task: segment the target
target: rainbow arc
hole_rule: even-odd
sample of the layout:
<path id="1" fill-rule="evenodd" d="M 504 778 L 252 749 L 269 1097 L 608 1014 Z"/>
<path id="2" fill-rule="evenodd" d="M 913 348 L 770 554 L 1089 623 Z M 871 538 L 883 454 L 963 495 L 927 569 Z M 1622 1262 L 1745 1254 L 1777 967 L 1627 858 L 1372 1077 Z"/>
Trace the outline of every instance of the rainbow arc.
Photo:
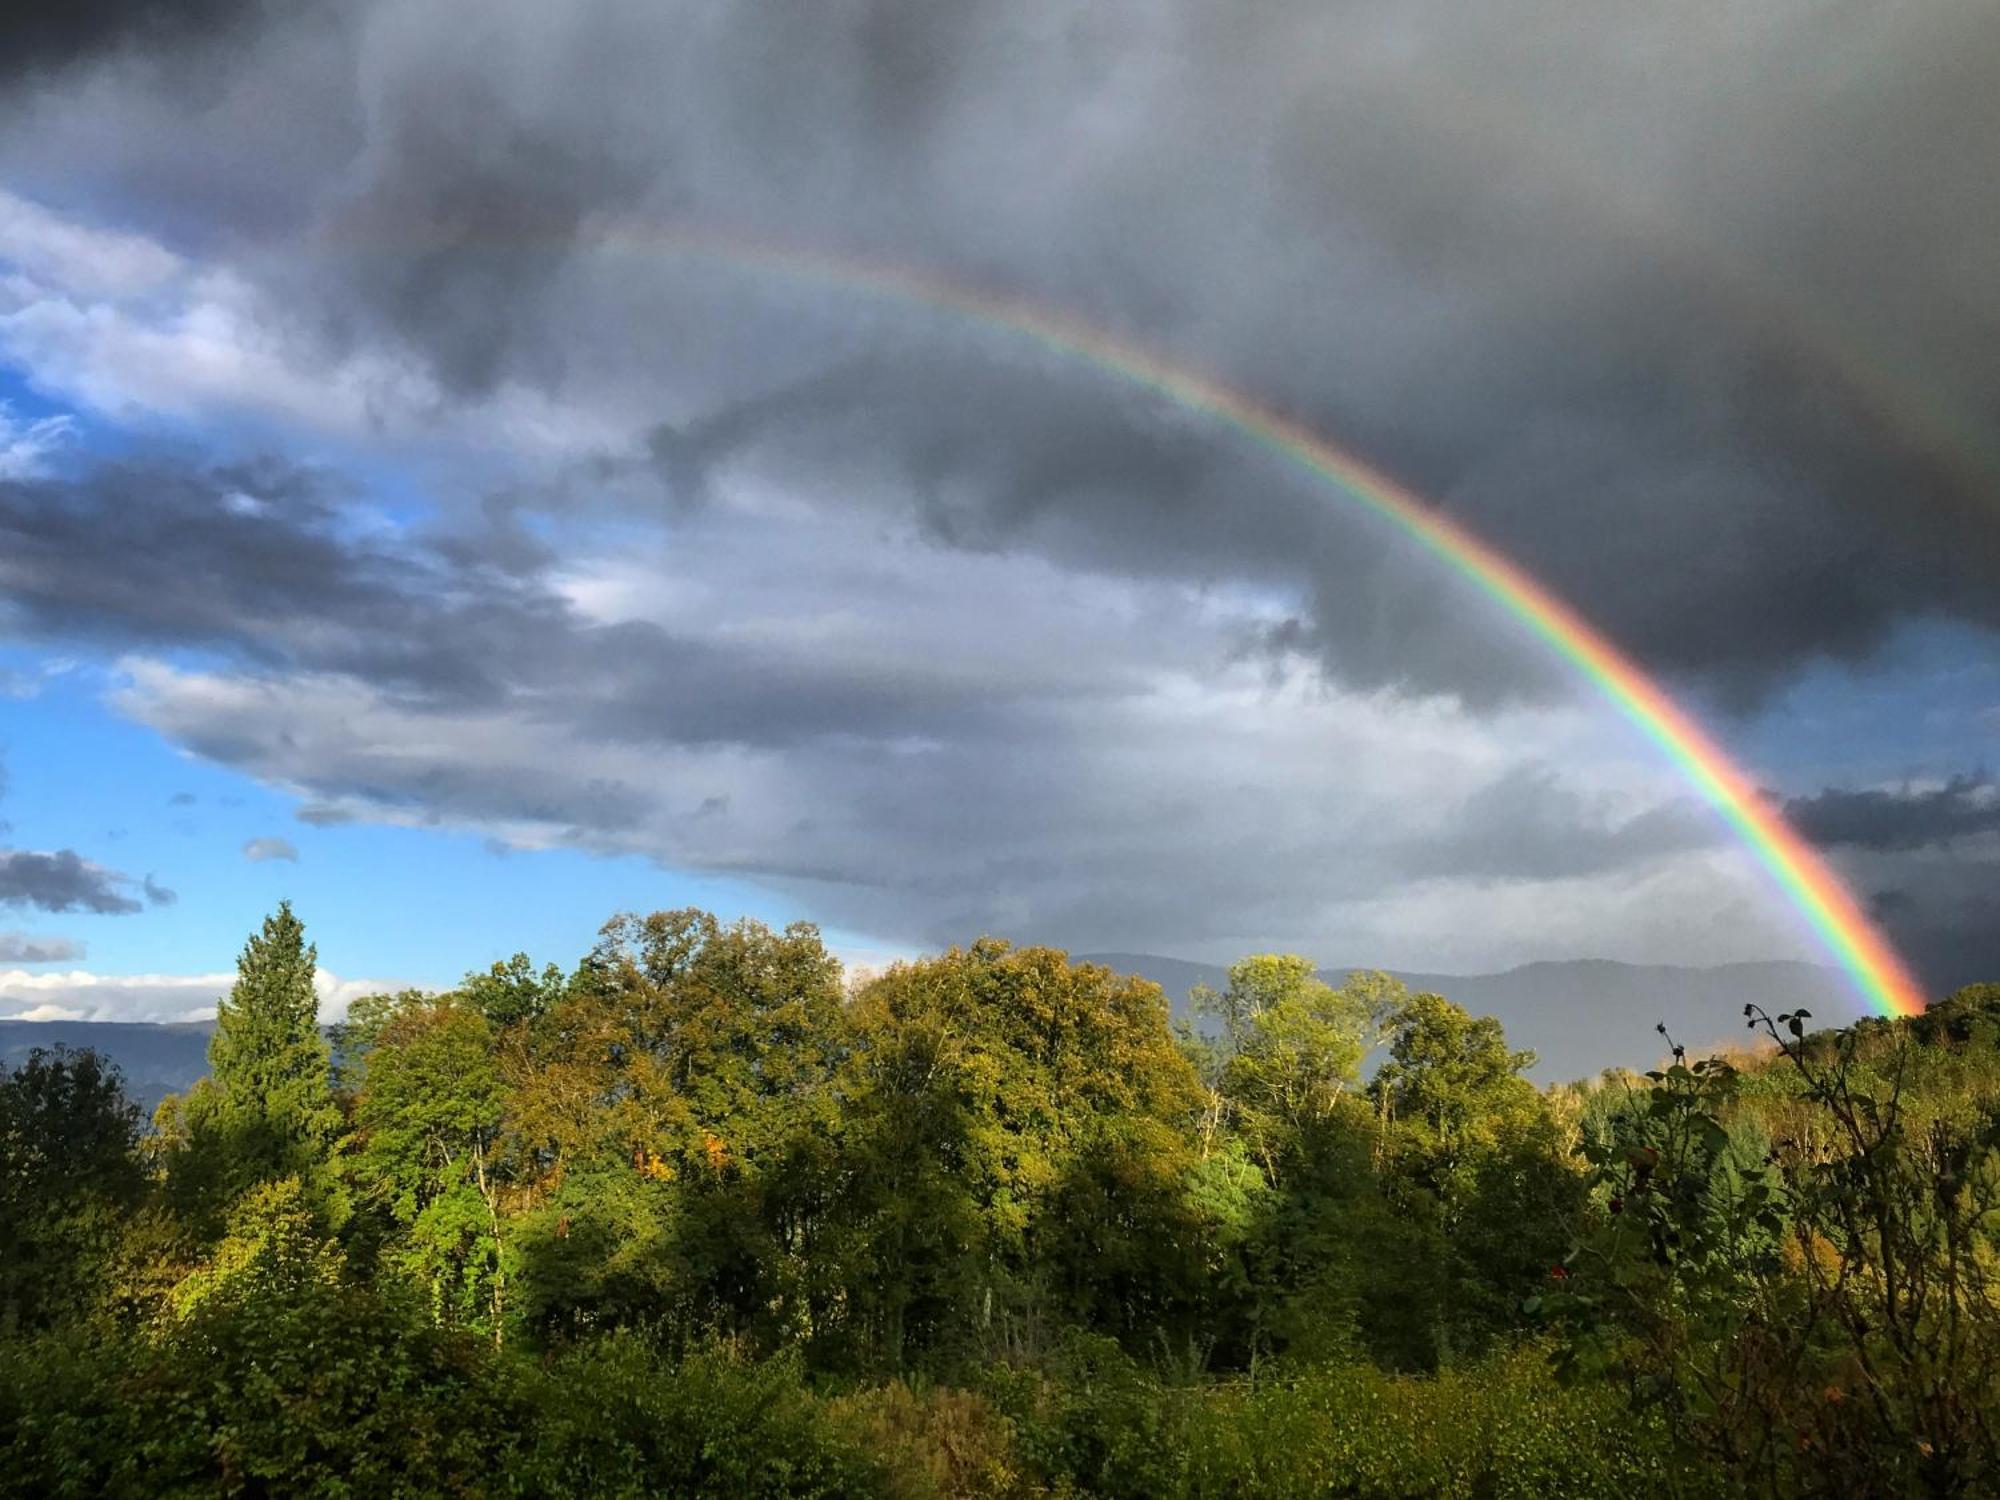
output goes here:
<path id="1" fill-rule="evenodd" d="M 1916 1014 L 1924 1007 L 1924 994 L 1915 976 L 1830 866 L 1783 818 L 1711 736 L 1652 678 L 1563 600 L 1494 547 L 1367 461 L 1235 390 L 1089 325 L 1017 298 L 974 289 L 910 268 L 695 228 L 597 226 L 603 241 L 924 306 L 970 319 L 1143 387 L 1192 412 L 1204 415 L 1316 477 L 1394 526 L 1463 576 L 1572 665 L 1665 755 L 1690 785 L 1721 814 L 1873 1009 L 1886 1016 Z"/>

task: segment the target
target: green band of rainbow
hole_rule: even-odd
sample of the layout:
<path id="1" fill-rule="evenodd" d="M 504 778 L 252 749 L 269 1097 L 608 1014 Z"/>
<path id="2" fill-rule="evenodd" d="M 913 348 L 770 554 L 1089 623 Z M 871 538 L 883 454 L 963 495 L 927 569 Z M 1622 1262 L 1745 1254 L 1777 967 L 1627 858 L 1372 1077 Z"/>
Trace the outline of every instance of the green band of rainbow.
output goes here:
<path id="1" fill-rule="evenodd" d="M 1575 666 L 1657 746 L 1704 798 L 1718 808 L 1873 1008 L 1889 1017 L 1923 1010 L 1923 991 L 1906 965 L 1824 860 L 1788 825 L 1702 728 L 1647 675 L 1564 602 L 1478 537 L 1363 460 L 1248 398 L 1087 325 L 1009 297 L 972 289 L 906 268 L 695 229 L 598 226 L 606 242 L 637 240 L 643 247 L 926 305 L 995 327 L 1121 377 L 1222 423 L 1327 482 L 1387 520 L 1461 573 Z"/>

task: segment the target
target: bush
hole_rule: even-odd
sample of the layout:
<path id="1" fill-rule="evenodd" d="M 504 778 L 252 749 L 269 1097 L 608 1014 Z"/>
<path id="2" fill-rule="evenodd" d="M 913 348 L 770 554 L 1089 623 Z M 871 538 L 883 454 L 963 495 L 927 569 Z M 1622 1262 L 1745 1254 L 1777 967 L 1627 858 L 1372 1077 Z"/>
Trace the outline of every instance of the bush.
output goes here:
<path id="1" fill-rule="evenodd" d="M 935 1497 L 961 1497 L 965 1500 L 998 1500 L 1002 1497 L 1042 1493 L 1042 1487 L 1026 1472 L 1011 1422 L 980 1392 L 937 1386 L 920 1389 L 896 1381 L 830 1401 L 829 1410 L 869 1452 L 888 1467 L 891 1492 L 900 1500 L 931 1500 Z"/>
<path id="2" fill-rule="evenodd" d="M 368 1293 L 334 1288 L 286 1307 L 206 1304 L 188 1321 L 150 1335 L 77 1327 L 7 1350 L 0 1367 L 0 1494 L 46 1496 L 161 1496 L 254 1493 L 312 1496 L 455 1494 L 475 1492 L 512 1424 L 494 1407 L 482 1348 L 397 1319 Z"/>
<path id="3" fill-rule="evenodd" d="M 1393 1376 L 1366 1366 L 1292 1367 L 1264 1377 L 1184 1387 L 1160 1384 L 1127 1359 L 1096 1342 L 1071 1346 L 1060 1370 L 1050 1376 L 1002 1370 L 988 1378 L 998 1404 L 1015 1422 L 1023 1455 L 1057 1488 L 1103 1497 L 1385 1497 L 1621 1497 L 1661 1485 L 1671 1472 L 1666 1440 L 1657 1424 L 1633 1419 L 1614 1390 L 1560 1387 L 1535 1350 L 1430 1377 Z"/>
<path id="4" fill-rule="evenodd" d="M 76 1327 L 6 1348 L 0 1365 L 0 1496 L 181 1496 L 243 1494 L 328 1497 L 432 1495 L 830 1497 L 888 1493 L 885 1471 L 802 1385 L 793 1360 L 747 1365 L 714 1351 L 666 1366 L 636 1337 L 615 1334 L 542 1367 L 434 1328 L 352 1287 L 319 1287 L 287 1304 L 205 1299 L 186 1321 L 150 1333 Z"/>
<path id="5" fill-rule="evenodd" d="M 669 1366 L 636 1333 L 609 1334 L 552 1362 L 525 1382 L 526 1404 L 536 1412 L 536 1424 L 504 1477 L 506 1492 L 524 1495 L 727 1497 L 832 1497 L 888 1494 L 887 1472 L 803 1385 L 799 1362 L 790 1356 L 749 1364 L 723 1348 L 711 1348 Z"/>

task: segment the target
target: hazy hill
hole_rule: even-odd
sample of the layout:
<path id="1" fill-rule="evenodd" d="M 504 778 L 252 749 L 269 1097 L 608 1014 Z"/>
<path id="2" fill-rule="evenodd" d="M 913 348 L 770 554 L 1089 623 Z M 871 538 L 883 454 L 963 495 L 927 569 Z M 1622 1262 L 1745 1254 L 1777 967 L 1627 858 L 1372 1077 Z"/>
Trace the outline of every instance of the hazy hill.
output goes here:
<path id="1" fill-rule="evenodd" d="M 214 1023 L 129 1023 L 77 1021 L 29 1021 L 0 1019 L 0 1063 L 12 1067 L 36 1047 L 91 1048 L 117 1064 L 124 1073 L 127 1093 L 148 1118 L 161 1097 L 182 1090 L 207 1071 L 207 1045 Z"/>
<path id="2" fill-rule="evenodd" d="M 1707 967 L 1646 966 L 1589 960 L 1534 963 L 1496 974 L 1452 975 L 1394 971 L 1413 990 L 1434 990 L 1475 1013 L 1498 1016 L 1516 1046 L 1533 1048 L 1541 1059 L 1532 1074 L 1542 1083 L 1591 1076 L 1608 1065 L 1649 1066 L 1660 1054 L 1655 1024 L 1664 1020 L 1676 1038 L 1692 1046 L 1742 1039 L 1741 1005 L 1751 999 L 1773 1011 L 1804 1006 L 1830 1024 L 1850 1019 L 1855 1005 L 1839 973 L 1804 963 L 1772 962 Z M 163 1095 L 184 1089 L 206 1071 L 206 1047 L 213 1023 L 35 1022 L 0 1019 L 0 1063 L 13 1064 L 35 1046 L 93 1047 L 124 1069 L 129 1093 L 148 1115 Z M 1169 992 L 1178 1016 L 1188 1016 L 1187 994 L 1196 984 L 1225 985 L 1225 968 L 1150 954 L 1098 953 L 1076 956 L 1152 979 Z M 1335 984 L 1350 970 L 1330 968 L 1322 972 Z"/>
<path id="3" fill-rule="evenodd" d="M 1499 1017 L 1515 1047 L 1533 1048 L 1541 1059 L 1532 1074 L 1542 1083 L 1592 1076 L 1609 1065 L 1650 1066 L 1662 1051 L 1654 1026 L 1664 1021 L 1676 1039 L 1691 1047 L 1743 1040 L 1742 1005 L 1751 1000 L 1772 1011 L 1805 1007 L 1829 1025 L 1852 1018 L 1856 1001 L 1839 972 L 1806 963 L 1777 961 L 1704 967 L 1627 964 L 1603 960 L 1533 963 L 1495 974 L 1451 975 L 1391 970 L 1413 990 L 1436 991 L 1472 1012 Z M 1176 1015 L 1187 1015 L 1187 991 L 1199 984 L 1224 987 L 1226 968 L 1148 954 L 1101 953 L 1077 956 L 1153 979 L 1175 1000 Z M 1349 967 L 1323 969 L 1329 982 L 1339 983 Z"/>

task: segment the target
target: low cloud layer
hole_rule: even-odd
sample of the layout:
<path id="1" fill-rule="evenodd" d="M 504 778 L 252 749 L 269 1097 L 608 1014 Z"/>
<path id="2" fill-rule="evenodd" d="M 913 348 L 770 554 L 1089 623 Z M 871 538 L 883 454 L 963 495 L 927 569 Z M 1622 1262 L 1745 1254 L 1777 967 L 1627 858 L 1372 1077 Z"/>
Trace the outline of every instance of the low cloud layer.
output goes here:
<path id="1" fill-rule="evenodd" d="M 63 4 L 9 6 L 0 20 L 0 77 L 12 78 L 54 75 L 81 64 L 119 58 L 137 58 L 142 52 L 188 45 L 256 17 L 263 8 L 254 0 L 66 0 Z"/>
<path id="2" fill-rule="evenodd" d="M 213 1019 L 219 998 L 227 994 L 236 977 L 229 973 L 106 975 L 84 970 L 37 973 L 0 969 L 0 1019 L 174 1022 Z M 340 1019 L 354 1000 L 369 994 L 396 992 L 406 987 L 398 982 L 342 978 L 322 968 L 314 974 L 322 1024 Z"/>

